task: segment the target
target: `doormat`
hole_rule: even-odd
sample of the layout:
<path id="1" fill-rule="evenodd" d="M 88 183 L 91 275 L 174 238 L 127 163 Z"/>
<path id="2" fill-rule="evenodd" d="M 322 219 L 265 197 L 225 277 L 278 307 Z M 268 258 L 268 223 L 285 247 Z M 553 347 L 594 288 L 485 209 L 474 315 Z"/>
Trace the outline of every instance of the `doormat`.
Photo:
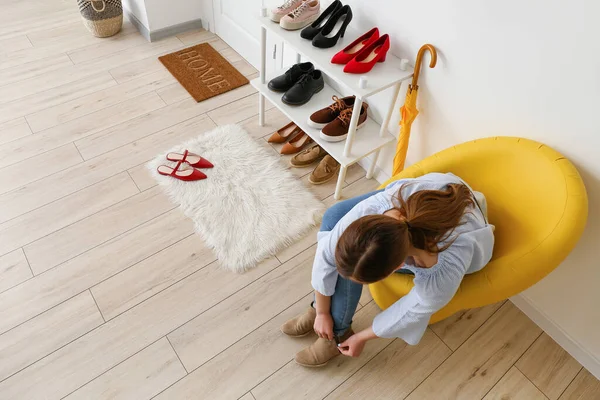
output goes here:
<path id="1" fill-rule="evenodd" d="M 147 165 L 150 172 L 173 202 L 179 206 L 185 215 L 193 221 L 196 231 L 216 255 L 222 267 L 235 272 L 242 272 L 257 265 L 261 261 L 276 254 L 307 234 L 320 220 L 324 211 L 324 205 L 304 186 L 302 182 L 283 166 L 278 158 L 262 147 L 238 125 L 229 125 L 219 127 L 165 151 Z M 201 170 L 208 176 L 204 180 L 187 182 L 158 174 L 156 169 L 161 165 L 175 166 L 176 162 L 166 161 L 166 155 L 170 152 L 182 153 L 186 149 L 209 160 L 214 164 L 214 168 Z"/>
<path id="2" fill-rule="evenodd" d="M 203 43 L 182 50 L 159 57 L 160 61 L 167 69 L 190 94 L 198 103 L 206 99 L 226 92 L 249 83 L 248 79 L 238 71 L 208 43 Z"/>

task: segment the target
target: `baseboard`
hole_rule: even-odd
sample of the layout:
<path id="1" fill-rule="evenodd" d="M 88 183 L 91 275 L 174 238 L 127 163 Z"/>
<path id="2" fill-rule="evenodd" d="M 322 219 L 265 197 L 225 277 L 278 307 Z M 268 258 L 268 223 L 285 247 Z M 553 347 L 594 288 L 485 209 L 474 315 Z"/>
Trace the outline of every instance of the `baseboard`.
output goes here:
<path id="1" fill-rule="evenodd" d="M 519 294 L 509 299 L 546 333 L 581 364 L 593 375 L 600 380 L 600 360 L 588 352 L 584 347 L 561 328 L 542 311 L 532 304 L 528 298 L 522 294 Z"/>
<path id="2" fill-rule="evenodd" d="M 195 29 L 199 29 L 203 27 L 202 20 L 200 19 L 196 19 L 179 24 L 156 30 L 150 31 L 149 36 L 151 42 L 159 40 L 168 37 L 174 36 L 181 33 L 191 30 Z"/>
<path id="3" fill-rule="evenodd" d="M 138 20 L 136 16 L 128 10 L 124 8 L 123 9 L 124 15 L 136 28 L 140 33 L 147 41 L 151 42 L 150 33 L 148 29 L 142 22 Z"/>
<path id="4" fill-rule="evenodd" d="M 128 10 L 124 9 L 124 14 L 146 40 L 150 42 L 156 41 L 164 38 L 173 36 L 190 30 L 202 28 L 203 24 L 201 19 L 192 20 L 183 23 L 160 29 L 151 31 Z"/>

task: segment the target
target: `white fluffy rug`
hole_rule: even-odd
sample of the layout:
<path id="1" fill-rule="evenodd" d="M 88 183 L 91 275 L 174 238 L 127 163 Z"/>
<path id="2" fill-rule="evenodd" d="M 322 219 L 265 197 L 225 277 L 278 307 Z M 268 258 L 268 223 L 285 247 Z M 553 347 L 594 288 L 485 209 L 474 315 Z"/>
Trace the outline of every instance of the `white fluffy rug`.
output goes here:
<path id="1" fill-rule="evenodd" d="M 223 266 L 234 271 L 241 272 L 253 267 L 262 260 L 275 254 L 301 237 L 321 219 L 324 207 L 294 175 L 282 167 L 277 158 L 262 148 L 238 125 L 221 126 L 170 149 L 148 163 L 148 167 L 155 178 L 170 197 L 195 224 L 196 229 L 207 245 L 213 249 Z M 186 182 L 158 174 L 155 169 L 161 164 L 173 166 L 177 163 L 168 161 L 165 156 L 169 151 L 182 153 L 184 149 L 203 156 L 214 164 L 215 168 L 202 170 L 209 178 L 200 181 Z"/>

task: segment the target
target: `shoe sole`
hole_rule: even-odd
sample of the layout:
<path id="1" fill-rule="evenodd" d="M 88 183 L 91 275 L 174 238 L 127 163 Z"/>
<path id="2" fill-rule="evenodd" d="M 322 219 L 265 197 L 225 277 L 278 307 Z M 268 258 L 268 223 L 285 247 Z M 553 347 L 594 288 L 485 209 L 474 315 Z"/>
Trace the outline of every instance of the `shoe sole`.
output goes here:
<path id="1" fill-rule="evenodd" d="M 312 128 L 321 130 L 323 128 L 328 124 L 326 123 L 317 123 L 311 120 L 310 117 L 307 120 L 307 124 Z"/>
<path id="2" fill-rule="evenodd" d="M 307 336 L 313 332 L 312 330 L 304 334 L 298 335 L 291 335 L 286 333 L 281 330 L 280 330 L 282 333 L 289 337 L 294 338 L 301 338 Z"/>
<path id="3" fill-rule="evenodd" d="M 306 101 L 299 103 L 291 103 L 287 101 L 282 97 L 281 101 L 285 104 L 291 106 L 298 106 L 303 105 L 307 103 L 311 100 L 314 95 L 318 93 L 324 89 L 324 86 L 319 88 L 312 93 L 311 97 L 306 100 Z"/>
<path id="4" fill-rule="evenodd" d="M 303 28 L 313 23 L 319 16 L 319 14 L 316 14 L 304 21 L 296 23 L 292 22 L 280 21 L 280 27 L 286 30 L 298 30 Z"/>
<path id="5" fill-rule="evenodd" d="M 322 139 L 329 142 L 339 142 L 344 140 L 347 138 L 347 134 L 343 135 L 335 136 L 329 136 L 327 135 L 321 130 L 319 135 L 321 139 Z M 366 121 L 366 119 L 364 122 L 358 125 L 357 126 L 356 130 L 358 130 L 365 125 Z"/>
<path id="6" fill-rule="evenodd" d="M 319 368 L 323 367 L 327 365 L 329 361 L 325 363 L 316 365 L 303 364 L 298 362 L 299 361 L 294 360 L 298 365 L 309 368 Z"/>
<path id="7" fill-rule="evenodd" d="M 317 185 L 321 185 L 326 183 L 330 181 L 336 176 L 338 175 L 339 171 L 340 168 L 338 168 L 336 172 L 330 177 L 323 181 L 317 182 L 312 181 L 310 175 L 308 179 L 311 184 Z"/>

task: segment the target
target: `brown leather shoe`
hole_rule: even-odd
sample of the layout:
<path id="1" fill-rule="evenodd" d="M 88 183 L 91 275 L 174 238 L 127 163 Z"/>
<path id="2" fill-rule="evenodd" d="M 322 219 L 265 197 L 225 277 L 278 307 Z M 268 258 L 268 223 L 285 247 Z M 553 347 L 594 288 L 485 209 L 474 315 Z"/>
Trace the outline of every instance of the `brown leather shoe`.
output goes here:
<path id="1" fill-rule="evenodd" d="M 302 337 L 307 335 L 312 332 L 313 332 L 313 328 L 316 317 L 316 311 L 311 305 L 308 310 L 304 313 L 284 323 L 280 328 L 283 333 L 291 337 Z"/>
<path id="2" fill-rule="evenodd" d="M 310 165 L 326 156 L 328 154 L 319 146 L 317 145 L 312 147 L 305 149 L 300 152 L 292 157 L 289 162 L 292 167 L 305 167 Z"/>
<path id="3" fill-rule="evenodd" d="M 351 118 L 353 112 L 351 108 L 346 109 L 341 111 L 340 115 L 334 120 L 328 124 L 321 130 L 320 137 L 324 140 L 331 142 L 338 142 L 346 139 L 348 132 Z M 368 104 L 363 102 L 358 120 L 357 129 L 359 129 L 367 120 L 367 114 Z"/>
<path id="4" fill-rule="evenodd" d="M 353 107 L 355 99 L 355 96 L 350 96 L 342 98 L 341 99 L 334 95 L 332 98 L 335 101 L 331 105 L 315 112 L 310 116 L 307 122 L 309 126 L 318 129 L 325 127 L 328 123 L 332 122 L 344 109 Z"/>
<path id="5" fill-rule="evenodd" d="M 301 151 L 304 146 L 309 144 L 314 141 L 306 134 L 301 129 L 290 141 L 283 146 L 280 152 L 282 154 L 293 154 Z"/>
<path id="6" fill-rule="evenodd" d="M 337 347 L 337 343 L 340 343 L 344 341 L 355 333 L 350 329 L 336 341 L 337 340 L 329 340 L 321 338 L 318 338 L 312 345 L 297 353 L 295 357 L 295 362 L 301 366 L 310 367 L 320 367 L 324 366 L 332 359 L 341 354 Z"/>
<path id="7" fill-rule="evenodd" d="M 283 143 L 294 135 L 301 131 L 301 130 L 294 122 L 290 122 L 290 123 L 281 128 L 272 134 L 272 135 L 268 140 L 269 143 Z"/>
<path id="8" fill-rule="evenodd" d="M 317 167 L 313 170 L 308 179 L 310 183 L 317 185 L 323 184 L 327 182 L 337 175 L 340 168 L 340 164 L 334 159 L 330 155 L 326 155 L 321 161 Z"/>

